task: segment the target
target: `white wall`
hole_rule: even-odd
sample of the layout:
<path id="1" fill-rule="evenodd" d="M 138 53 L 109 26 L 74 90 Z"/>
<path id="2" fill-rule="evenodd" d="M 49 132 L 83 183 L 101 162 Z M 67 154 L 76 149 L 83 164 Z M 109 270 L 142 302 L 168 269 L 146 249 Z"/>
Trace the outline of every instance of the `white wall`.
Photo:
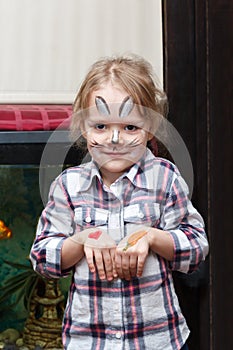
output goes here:
<path id="1" fill-rule="evenodd" d="M 151 62 L 161 82 L 162 82 L 162 35 L 161 0 L 0 0 L 0 103 L 72 103 L 80 83 L 89 67 L 96 59 L 103 56 L 131 52 L 142 55 Z"/>

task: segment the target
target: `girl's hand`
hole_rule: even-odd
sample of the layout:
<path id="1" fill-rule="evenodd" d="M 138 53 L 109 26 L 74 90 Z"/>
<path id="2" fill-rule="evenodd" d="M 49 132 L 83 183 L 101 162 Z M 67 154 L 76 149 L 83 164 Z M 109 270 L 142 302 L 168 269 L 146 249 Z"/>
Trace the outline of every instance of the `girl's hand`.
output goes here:
<path id="1" fill-rule="evenodd" d="M 77 233 L 73 236 L 69 238 L 75 242 L 84 246 L 84 251 L 89 269 L 92 272 L 98 271 L 99 277 L 101 280 L 106 279 L 110 281 L 117 276 L 115 265 L 115 254 L 116 244 L 114 240 L 109 236 L 103 228 L 98 227 L 96 228 L 91 228 Z"/>
<path id="2" fill-rule="evenodd" d="M 144 230 L 139 230 L 132 234 L 124 238 L 119 244 L 116 249 L 115 256 L 115 260 L 116 270 L 119 277 L 123 279 L 129 280 L 133 277 L 138 276 L 136 277 L 141 277 L 146 259 L 148 254 L 149 248 L 149 243 L 147 235 L 148 227 Z"/>
<path id="3" fill-rule="evenodd" d="M 113 280 L 114 278 L 118 277 L 115 266 L 115 247 L 113 248 L 97 248 L 91 247 L 87 245 L 84 245 L 84 251 L 86 258 L 90 271 L 94 273 L 97 269 L 99 277 L 102 280 L 106 279 L 109 281 Z"/>

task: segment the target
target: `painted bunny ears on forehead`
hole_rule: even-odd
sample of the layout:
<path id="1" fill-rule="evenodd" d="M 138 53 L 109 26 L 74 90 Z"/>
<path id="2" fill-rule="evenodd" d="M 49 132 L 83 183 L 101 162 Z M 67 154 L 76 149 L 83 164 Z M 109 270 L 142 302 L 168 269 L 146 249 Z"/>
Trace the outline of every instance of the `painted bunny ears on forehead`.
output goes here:
<path id="1" fill-rule="evenodd" d="M 131 97 L 129 96 L 127 96 L 122 102 L 119 108 L 119 117 L 122 118 L 128 116 L 132 110 L 134 106 L 134 103 Z M 110 110 L 108 105 L 104 98 L 100 96 L 96 96 L 95 99 L 95 103 L 98 111 L 101 115 L 108 116 L 110 115 Z"/>

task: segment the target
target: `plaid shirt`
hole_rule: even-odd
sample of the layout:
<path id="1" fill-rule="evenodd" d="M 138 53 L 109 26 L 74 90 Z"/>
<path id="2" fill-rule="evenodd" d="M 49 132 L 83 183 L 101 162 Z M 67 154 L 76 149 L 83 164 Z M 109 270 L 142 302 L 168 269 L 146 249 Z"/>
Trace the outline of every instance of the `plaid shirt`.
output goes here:
<path id="1" fill-rule="evenodd" d="M 68 275 L 70 271 L 61 271 L 61 246 L 67 237 L 89 227 L 100 226 L 107 229 L 109 234 L 118 242 L 137 225 L 145 225 L 169 231 L 174 241 L 174 259 L 171 263 L 152 251 L 148 255 L 141 278 L 134 278 L 130 281 L 123 280 L 101 281 L 96 273 L 90 273 L 86 262 L 85 257 L 75 266 L 63 322 L 63 340 L 64 348 L 69 350 L 132 349 L 164 350 L 179 349 L 183 346 L 189 334 L 188 328 L 181 312 L 173 284 L 171 272 L 177 270 L 187 273 L 193 271 L 208 253 L 208 245 L 201 216 L 193 207 L 187 196 L 188 192 L 187 187 L 176 167 L 170 162 L 161 158 L 155 158 L 148 149 L 145 157 L 108 188 L 103 185 L 101 177 L 94 162 L 67 169 L 55 180 L 50 189 L 49 201 L 42 214 L 38 226 L 37 235 L 31 251 L 31 258 L 34 268 L 41 274 L 50 278 L 56 278 Z"/>

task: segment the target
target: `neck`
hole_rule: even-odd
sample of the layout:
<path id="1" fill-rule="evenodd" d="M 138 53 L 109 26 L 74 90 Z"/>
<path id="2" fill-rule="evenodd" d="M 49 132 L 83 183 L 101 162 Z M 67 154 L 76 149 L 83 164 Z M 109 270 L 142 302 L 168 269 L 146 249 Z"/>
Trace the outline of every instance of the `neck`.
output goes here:
<path id="1" fill-rule="evenodd" d="M 110 187 L 112 183 L 113 183 L 125 172 L 115 173 L 104 171 L 104 172 L 100 170 L 101 175 L 103 180 L 103 183 L 108 187 Z"/>

